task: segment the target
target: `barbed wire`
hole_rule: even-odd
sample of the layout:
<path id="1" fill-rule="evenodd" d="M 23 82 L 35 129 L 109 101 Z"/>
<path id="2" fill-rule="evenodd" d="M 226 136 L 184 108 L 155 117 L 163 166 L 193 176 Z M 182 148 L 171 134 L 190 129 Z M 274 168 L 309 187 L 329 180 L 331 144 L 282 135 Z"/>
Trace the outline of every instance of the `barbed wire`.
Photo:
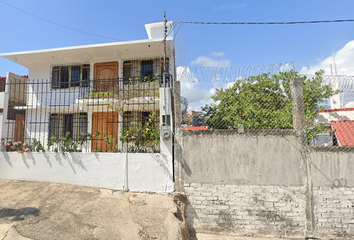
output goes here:
<path id="1" fill-rule="evenodd" d="M 288 72 L 293 71 L 294 73 L 295 67 L 294 62 L 286 62 L 288 63 L 271 64 L 265 65 L 243 66 L 221 67 L 177 67 L 177 80 L 184 82 L 192 82 L 196 81 L 209 82 L 217 82 L 215 81 L 224 82 L 234 82 L 239 79 L 247 78 L 251 76 L 256 76 L 264 73 L 271 74 L 275 74 L 281 72 Z"/>
<path id="2" fill-rule="evenodd" d="M 354 76 L 350 75 L 322 75 L 321 77 L 324 85 L 326 85 L 330 86 L 335 89 L 340 91 L 341 92 L 354 92 Z M 316 76 L 317 75 L 309 74 L 302 74 L 299 76 L 303 76 L 309 79 L 315 78 Z"/>

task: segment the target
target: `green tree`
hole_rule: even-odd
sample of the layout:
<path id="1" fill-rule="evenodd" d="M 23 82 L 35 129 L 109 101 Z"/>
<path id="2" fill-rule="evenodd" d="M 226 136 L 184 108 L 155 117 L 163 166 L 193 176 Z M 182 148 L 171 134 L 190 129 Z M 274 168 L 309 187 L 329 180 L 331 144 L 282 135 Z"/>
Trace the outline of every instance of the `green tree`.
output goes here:
<path id="1" fill-rule="evenodd" d="M 292 129 L 292 99 L 289 82 L 291 77 L 298 77 L 302 79 L 303 87 L 304 104 L 306 121 L 310 123 L 315 116 L 317 110 L 321 109 L 319 103 L 331 96 L 339 92 L 334 90 L 329 86 L 324 84 L 323 75 L 325 71 L 321 70 L 312 77 L 301 76 L 296 72 L 282 72 L 273 75 L 267 74 L 263 74 L 243 79 L 237 80 L 231 87 L 218 89 L 212 98 L 215 102 L 202 108 L 205 113 L 206 123 L 209 128 L 216 129 L 237 129 L 239 124 L 243 124 L 245 129 Z"/>

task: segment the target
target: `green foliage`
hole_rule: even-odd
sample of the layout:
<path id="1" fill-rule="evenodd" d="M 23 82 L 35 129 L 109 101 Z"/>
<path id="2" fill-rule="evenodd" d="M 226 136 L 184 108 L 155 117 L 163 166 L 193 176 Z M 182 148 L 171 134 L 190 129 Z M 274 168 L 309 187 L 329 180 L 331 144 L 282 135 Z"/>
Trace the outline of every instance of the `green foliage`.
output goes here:
<path id="1" fill-rule="evenodd" d="M 120 136 L 119 140 L 126 144 L 129 152 L 144 153 L 149 152 L 154 152 L 152 153 L 160 152 L 160 149 L 158 149 L 159 143 L 160 138 L 159 129 L 155 126 L 154 121 L 156 114 L 154 110 L 147 122 L 143 125 L 141 122 L 137 123 L 132 121 L 128 129 L 125 131 L 124 135 Z"/>
<path id="2" fill-rule="evenodd" d="M 153 78 L 148 77 L 140 78 L 134 78 L 124 79 L 124 83 L 110 87 L 111 89 L 107 91 L 100 91 L 100 89 L 95 89 L 85 96 L 86 99 L 93 99 L 98 102 L 103 101 L 107 108 L 116 112 L 122 112 L 126 111 L 121 102 L 127 100 L 135 98 L 147 98 L 152 102 L 155 98 L 159 98 L 159 90 L 161 79 L 158 74 Z M 150 152 L 160 152 L 159 145 L 160 136 L 158 127 L 155 126 L 154 121 L 157 112 L 153 112 L 149 120 L 144 125 L 140 122 L 132 122 L 129 127 L 119 139 L 115 138 L 102 137 L 106 144 L 106 149 L 93 149 L 92 152 L 107 152 L 109 148 L 115 152 L 120 152 L 123 150 L 118 148 L 118 141 L 122 141 L 123 145 L 127 147 L 126 151 L 139 153 Z M 96 134 L 95 132 L 95 136 L 99 136 L 99 132 Z M 147 107 L 146 103 L 143 108 Z M 92 136 L 89 136 L 92 140 Z"/>
<path id="3" fill-rule="evenodd" d="M 54 152 L 81 152 L 81 149 L 79 149 L 79 142 L 72 141 L 74 140 L 68 136 L 70 136 L 70 132 L 67 132 L 65 136 L 57 138 L 56 136 L 53 136 L 49 139 L 48 144 L 48 150 L 50 150 L 53 145 L 54 149 Z"/>
<path id="4" fill-rule="evenodd" d="M 41 142 L 38 140 L 34 138 L 32 140 L 31 151 L 36 152 L 45 152 L 45 150 Z"/>
<path id="5" fill-rule="evenodd" d="M 5 149 L 6 152 L 10 152 L 15 151 L 20 154 L 20 153 L 31 152 L 45 152 L 45 150 L 41 143 L 41 142 L 34 138 L 32 139 L 32 143 L 30 144 L 25 143 L 27 142 L 15 141 L 16 142 L 9 141 L 7 142 L 3 137 L 0 142 L 4 145 Z"/>
<path id="6" fill-rule="evenodd" d="M 202 108 L 205 113 L 206 123 L 210 128 L 217 129 L 237 129 L 239 124 L 243 124 L 246 129 L 292 129 L 292 99 L 290 91 L 290 82 L 291 77 L 300 77 L 303 81 L 303 92 L 305 113 L 306 121 L 310 123 L 316 114 L 316 111 L 320 109 L 319 103 L 331 96 L 338 93 L 338 91 L 334 91 L 328 86 L 323 84 L 323 69 L 312 78 L 302 77 L 296 72 L 282 72 L 274 75 L 264 74 L 244 79 L 237 80 L 231 87 L 218 89 L 212 97 L 213 103 Z"/>

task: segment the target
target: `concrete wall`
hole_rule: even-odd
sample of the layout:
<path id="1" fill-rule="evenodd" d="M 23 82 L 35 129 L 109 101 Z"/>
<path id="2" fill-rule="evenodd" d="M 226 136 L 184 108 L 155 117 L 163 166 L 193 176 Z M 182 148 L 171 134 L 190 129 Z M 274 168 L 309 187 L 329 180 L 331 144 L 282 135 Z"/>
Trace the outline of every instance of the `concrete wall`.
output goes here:
<path id="1" fill-rule="evenodd" d="M 226 234 L 273 236 L 303 236 L 305 229 L 305 201 L 304 175 L 301 168 L 302 164 L 300 150 L 301 146 L 294 133 L 290 131 L 249 132 L 245 134 L 239 134 L 235 131 L 209 130 L 205 131 L 179 131 L 181 134 L 178 142 L 182 150 L 181 165 L 175 164 L 176 174 L 176 186 L 186 192 L 189 202 L 187 209 L 187 218 L 192 235 L 196 232 L 218 232 Z"/>
<path id="2" fill-rule="evenodd" d="M 308 148 L 300 145 L 300 141 L 292 131 L 247 132 L 243 134 L 230 131 L 187 131 L 177 130 L 175 149 L 175 174 L 177 190 L 185 192 L 189 201 L 187 208 L 187 219 L 192 236 L 195 232 L 216 232 L 233 235 L 246 235 L 301 238 L 310 237 L 320 237 L 324 239 L 354 239 L 354 159 L 351 152 L 346 152 L 337 148 Z M 304 167 L 309 163 L 309 173 Z"/>
<path id="3" fill-rule="evenodd" d="M 184 183 L 206 183 L 229 184 L 266 185 L 278 185 L 301 186 L 303 183 L 300 172 L 300 154 L 298 150 L 300 146 L 294 135 L 259 135 L 261 134 L 247 135 L 234 133 L 230 134 L 226 131 L 214 130 L 206 131 L 184 131 L 182 147 L 183 151 L 183 157 L 186 163 L 186 173 L 184 176 Z"/>
<path id="4" fill-rule="evenodd" d="M 314 210 L 316 226 L 316 235 L 321 237 L 334 238 L 341 238 L 354 239 L 354 163 L 353 152 L 339 151 L 337 149 L 330 151 L 320 151 L 319 148 L 316 152 L 315 149 L 311 154 L 311 163 L 314 200 L 315 208 Z"/>
<path id="5" fill-rule="evenodd" d="M 114 153 L 67 153 L 64 155 L 61 153 L 29 153 L 19 154 L 12 152 L 0 152 L 0 179 L 23 180 L 30 181 L 53 182 L 95 187 L 143 192 L 169 193 L 173 191 L 172 164 L 170 158 L 162 154 L 136 154 Z"/>

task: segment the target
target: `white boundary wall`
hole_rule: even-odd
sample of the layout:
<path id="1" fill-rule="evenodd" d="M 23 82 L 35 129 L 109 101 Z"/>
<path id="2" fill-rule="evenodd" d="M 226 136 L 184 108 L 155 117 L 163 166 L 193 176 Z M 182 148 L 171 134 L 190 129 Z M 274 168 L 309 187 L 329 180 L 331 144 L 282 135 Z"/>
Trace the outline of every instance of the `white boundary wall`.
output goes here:
<path id="1" fill-rule="evenodd" d="M 0 179 L 19 180 L 49 182 L 61 183 L 94 187 L 141 192 L 170 193 L 174 190 L 172 162 L 170 158 L 163 154 L 143 154 L 136 153 L 132 154 L 120 153 L 64 153 L 54 153 L 50 152 L 46 153 L 28 153 L 20 154 L 13 152 L 0 152 Z"/>

